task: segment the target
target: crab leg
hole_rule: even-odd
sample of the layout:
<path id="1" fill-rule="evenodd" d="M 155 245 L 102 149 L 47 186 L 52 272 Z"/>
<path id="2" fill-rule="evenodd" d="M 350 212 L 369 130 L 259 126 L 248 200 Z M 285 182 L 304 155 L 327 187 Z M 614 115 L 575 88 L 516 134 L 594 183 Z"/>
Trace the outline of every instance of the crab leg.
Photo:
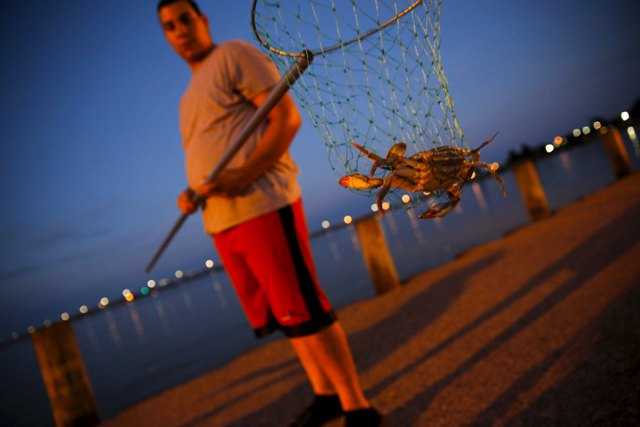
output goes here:
<path id="1" fill-rule="evenodd" d="M 386 166 L 386 160 L 379 156 L 375 153 L 369 151 L 360 145 L 352 141 L 351 144 L 363 154 L 368 158 L 374 162 L 371 170 L 369 176 L 372 178 L 375 171 L 379 166 L 382 167 Z"/>
<path id="2" fill-rule="evenodd" d="M 376 197 L 376 204 L 378 208 L 378 212 L 380 213 L 381 217 L 384 217 L 384 210 L 382 204 L 383 201 L 385 196 L 386 196 L 389 191 L 391 187 L 392 181 L 391 177 L 387 177 L 384 181 L 383 185 L 379 191 Z"/>
<path id="3" fill-rule="evenodd" d="M 496 132 L 491 138 L 486 141 L 485 141 L 478 147 L 470 151 L 473 153 L 475 153 L 477 152 L 484 147 L 489 144 L 495 139 L 499 132 Z"/>
<path id="4" fill-rule="evenodd" d="M 490 165 L 484 162 L 476 162 L 472 164 L 475 167 L 481 167 L 487 170 L 491 175 L 498 183 L 502 190 L 504 196 L 506 199 L 507 195 L 506 190 L 502 179 L 493 169 Z"/>

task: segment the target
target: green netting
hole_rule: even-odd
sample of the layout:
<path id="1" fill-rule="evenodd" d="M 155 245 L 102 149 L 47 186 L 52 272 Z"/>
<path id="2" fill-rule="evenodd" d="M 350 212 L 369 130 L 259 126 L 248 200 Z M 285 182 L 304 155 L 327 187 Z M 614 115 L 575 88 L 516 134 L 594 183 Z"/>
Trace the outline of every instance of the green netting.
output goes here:
<path id="1" fill-rule="evenodd" d="M 441 0 L 426 0 L 381 30 L 345 46 L 346 42 L 355 39 L 387 22 L 413 4 L 415 0 L 258 0 L 254 14 L 256 30 L 263 42 L 274 49 L 298 54 L 306 49 L 317 52 L 335 45 L 340 47 L 332 52 L 317 55 L 309 68 L 292 88 L 294 95 L 320 133 L 328 151 L 331 167 L 340 175 L 368 169 L 372 164 L 349 144 L 352 140 L 383 156 L 394 142 L 407 141 L 409 153 L 444 145 L 468 148 L 455 115 L 441 59 L 439 38 Z M 272 57 L 283 72 L 292 64 L 292 58 L 271 52 Z"/>

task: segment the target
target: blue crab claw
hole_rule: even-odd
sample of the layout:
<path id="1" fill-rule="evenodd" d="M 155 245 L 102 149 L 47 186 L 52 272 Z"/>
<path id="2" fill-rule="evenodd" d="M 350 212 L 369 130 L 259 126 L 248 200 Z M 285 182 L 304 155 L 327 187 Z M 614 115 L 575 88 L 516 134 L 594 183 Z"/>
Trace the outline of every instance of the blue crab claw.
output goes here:
<path id="1" fill-rule="evenodd" d="M 420 215 L 419 216 L 420 219 L 440 218 L 443 217 L 453 210 L 458 204 L 459 200 L 449 200 L 449 201 L 442 203 L 432 207 L 428 210 Z"/>
<path id="2" fill-rule="evenodd" d="M 383 180 L 379 178 L 372 178 L 362 174 L 357 173 L 349 175 L 343 177 L 339 179 L 339 184 L 345 187 L 354 189 L 358 190 L 362 190 L 371 189 L 379 187 L 383 184 Z"/>
<path id="3" fill-rule="evenodd" d="M 459 202 L 461 198 L 461 194 L 462 186 L 456 183 L 451 186 L 447 189 L 447 195 L 448 199 L 447 201 L 434 206 L 419 216 L 420 219 L 439 218 L 443 217 L 452 211 L 456 207 Z"/>

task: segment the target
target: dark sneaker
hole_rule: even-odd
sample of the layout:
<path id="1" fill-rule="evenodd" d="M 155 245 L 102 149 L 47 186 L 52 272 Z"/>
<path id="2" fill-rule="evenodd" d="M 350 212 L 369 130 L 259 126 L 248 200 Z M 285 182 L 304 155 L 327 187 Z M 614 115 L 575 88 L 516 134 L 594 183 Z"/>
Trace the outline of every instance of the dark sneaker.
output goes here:
<path id="1" fill-rule="evenodd" d="M 376 409 L 372 408 L 350 411 L 344 412 L 345 418 L 345 427 L 388 427 L 388 425 L 381 414 Z"/>
<path id="2" fill-rule="evenodd" d="M 298 418 L 294 423 L 290 424 L 290 427 L 320 427 L 328 422 L 338 418 L 343 415 L 341 404 L 337 395 L 321 396 L 323 395 L 317 395 L 311 404 Z"/>

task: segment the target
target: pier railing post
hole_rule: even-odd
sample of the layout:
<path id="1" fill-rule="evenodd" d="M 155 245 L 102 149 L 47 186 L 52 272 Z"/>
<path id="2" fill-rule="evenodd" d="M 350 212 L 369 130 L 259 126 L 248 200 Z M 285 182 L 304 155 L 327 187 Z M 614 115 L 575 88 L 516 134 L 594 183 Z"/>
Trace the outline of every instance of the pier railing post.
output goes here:
<path id="1" fill-rule="evenodd" d="M 605 149 L 611 160 L 611 162 L 616 178 L 621 178 L 631 173 L 631 165 L 628 154 L 623 142 L 619 129 L 612 127 L 601 127 L 600 132 Z"/>
<path id="2" fill-rule="evenodd" d="M 85 427 L 98 425 L 100 421 L 97 412 L 92 390 L 75 336 L 70 322 L 65 321 L 55 323 L 50 326 L 37 330 L 31 335 L 55 420 L 56 426 L 61 427 Z"/>
<path id="3" fill-rule="evenodd" d="M 549 210 L 545 192 L 543 188 L 533 160 L 531 159 L 522 159 L 514 164 L 513 169 L 514 176 L 520 191 L 522 198 L 527 209 L 531 220 L 535 221 L 543 218 L 549 215 Z"/>
<path id="4" fill-rule="evenodd" d="M 391 256 L 387 243 L 385 239 L 383 230 L 377 215 L 371 215 L 355 222 L 355 227 L 361 245 L 365 263 L 370 274 L 375 291 L 379 295 L 392 290 L 401 286 L 396 269 Z"/>

